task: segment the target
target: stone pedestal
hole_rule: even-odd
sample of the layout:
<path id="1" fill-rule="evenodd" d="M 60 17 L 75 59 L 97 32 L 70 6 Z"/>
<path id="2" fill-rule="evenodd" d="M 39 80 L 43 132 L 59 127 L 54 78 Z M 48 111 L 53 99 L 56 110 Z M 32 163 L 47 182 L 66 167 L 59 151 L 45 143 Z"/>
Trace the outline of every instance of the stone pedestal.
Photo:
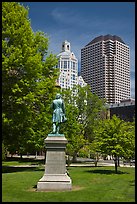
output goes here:
<path id="1" fill-rule="evenodd" d="M 64 134 L 48 134 L 48 136 L 45 140 L 46 150 L 46 157 L 45 172 L 42 178 L 38 181 L 37 186 L 37 191 L 56 191 L 71 190 L 72 186 L 70 177 L 67 175 L 66 170 L 66 165 L 65 152 L 67 141 L 67 140 L 64 136 Z"/>

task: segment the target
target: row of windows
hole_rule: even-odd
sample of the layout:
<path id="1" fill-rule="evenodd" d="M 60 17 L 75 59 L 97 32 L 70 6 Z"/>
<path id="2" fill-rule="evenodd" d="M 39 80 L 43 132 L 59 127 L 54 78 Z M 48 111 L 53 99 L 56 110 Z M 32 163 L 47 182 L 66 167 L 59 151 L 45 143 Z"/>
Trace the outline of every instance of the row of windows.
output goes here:
<path id="1" fill-rule="evenodd" d="M 77 67 L 77 63 L 72 61 L 59 61 L 58 63 L 58 67 L 63 68 L 76 68 Z"/>
<path id="2" fill-rule="evenodd" d="M 115 82 L 125 82 L 130 83 L 130 77 L 128 77 L 123 75 L 119 77 L 115 77 Z"/>
<path id="3" fill-rule="evenodd" d="M 129 69 L 129 65 L 130 66 L 128 61 L 122 61 L 120 60 L 118 61 L 119 60 L 115 61 L 115 66 L 121 67 L 125 67 Z"/>
<path id="4" fill-rule="evenodd" d="M 90 70 L 95 69 L 101 69 L 99 70 L 105 69 L 105 66 L 101 63 L 99 64 L 95 62 L 96 63 L 92 63 L 88 62 L 90 63 L 86 62 L 84 63 L 83 64 L 82 62 L 81 67 L 84 67 L 84 70 L 89 69 L 89 70 L 92 69 Z"/>
<path id="5" fill-rule="evenodd" d="M 107 58 L 104 60 L 100 58 L 85 58 L 87 59 L 83 59 L 81 60 L 81 64 L 89 63 L 92 64 L 96 63 L 97 64 L 105 64 L 105 63 L 109 65 L 110 63 L 113 67 L 113 65 L 115 61 L 114 59 L 108 58 Z M 121 62 L 121 60 L 118 61 Z M 123 61 L 122 62 L 123 64 Z"/>
<path id="6" fill-rule="evenodd" d="M 102 57 L 101 56 L 95 57 L 91 56 L 93 57 L 83 58 L 80 60 L 83 62 L 87 61 L 92 62 L 96 62 L 94 61 L 99 62 L 103 62 L 101 63 L 105 62 L 105 59 Z"/>
<path id="7" fill-rule="evenodd" d="M 99 67 L 94 66 L 96 67 L 87 67 L 84 72 L 86 72 L 87 70 L 88 74 L 97 73 L 95 74 L 100 73 L 102 73 L 100 74 L 104 73 L 104 71 L 103 67 L 97 68 Z"/>
<path id="8" fill-rule="evenodd" d="M 82 61 L 81 66 L 87 66 L 92 68 L 93 67 L 98 67 L 103 68 L 104 67 L 104 63 L 100 62 L 95 62 L 97 61 L 93 62 L 88 61 L 90 62 L 86 61 L 84 62 L 83 63 Z"/>
<path id="9" fill-rule="evenodd" d="M 103 84 L 107 87 L 112 87 L 110 88 L 114 87 L 115 84 L 115 88 L 125 89 L 125 88 L 129 89 L 130 88 L 130 84 L 129 81 L 123 82 L 125 81 L 119 81 L 115 83 L 114 83 L 113 79 L 112 81 L 108 81 L 101 78 L 96 78 L 88 79 L 87 77 L 83 78 L 90 83 L 94 84 L 98 83 L 99 84 Z"/>
<path id="10" fill-rule="evenodd" d="M 82 55 L 85 51 L 85 53 L 89 52 L 88 53 L 97 51 L 106 50 L 111 50 L 120 52 L 129 53 L 129 48 L 121 46 L 117 46 L 113 44 L 103 44 L 105 45 L 95 46 L 93 45 L 87 48 L 85 48 L 81 49 L 81 51 Z"/>
<path id="11" fill-rule="evenodd" d="M 118 83 L 120 84 L 117 83 L 115 86 L 115 89 L 118 90 L 125 90 L 125 89 L 129 90 L 130 88 L 129 84 L 127 83 L 128 84 L 121 83 L 123 84 Z"/>
<path id="12" fill-rule="evenodd" d="M 78 72 L 77 69 L 70 69 L 72 70 L 65 68 L 66 69 L 61 68 L 60 71 L 61 72 L 68 73 L 66 74 L 73 73 L 77 73 Z"/>
<path id="13" fill-rule="evenodd" d="M 78 83 L 75 83 L 77 82 L 69 84 L 65 83 L 61 82 L 63 83 L 60 83 L 60 86 L 63 88 L 69 88 L 70 87 L 71 88 Z"/>
<path id="14" fill-rule="evenodd" d="M 125 62 L 129 62 L 130 61 L 129 56 L 116 55 L 116 58 L 114 59 L 119 59 L 119 61 Z"/>
<path id="15" fill-rule="evenodd" d="M 130 97 L 130 95 L 118 95 L 120 96 L 115 96 L 115 99 L 118 100 L 122 100 L 126 98 Z"/>
<path id="16" fill-rule="evenodd" d="M 124 70 L 125 68 L 129 69 L 130 67 L 129 62 L 125 61 L 118 61 L 120 62 L 115 62 L 115 67 L 118 67 L 118 69 L 122 67 L 122 68 L 125 67 Z"/>
<path id="17" fill-rule="evenodd" d="M 115 74 L 118 74 L 118 76 L 120 72 L 120 74 L 122 73 L 126 75 L 127 76 L 131 75 L 130 74 L 130 72 L 129 67 L 123 66 L 116 66 L 114 67 L 113 65 L 109 65 L 105 67 L 100 64 L 101 65 L 95 64 L 90 65 L 92 64 L 82 64 L 81 67 L 82 69 L 84 66 L 84 71 L 88 70 L 88 71 L 92 72 L 90 71 L 94 70 L 92 71 L 96 70 L 101 71 L 105 70 L 107 74 L 108 73 L 112 73 L 111 72 L 113 73 L 115 69 Z"/>
<path id="18" fill-rule="evenodd" d="M 103 51 L 102 53 L 102 50 L 98 50 L 94 51 L 91 50 L 90 52 L 85 52 L 80 54 L 84 57 L 98 55 L 102 55 Z"/>
<path id="19" fill-rule="evenodd" d="M 128 91 L 125 92 L 121 91 L 117 92 L 119 91 L 114 92 L 116 93 L 116 95 L 120 96 L 118 97 L 123 96 L 127 96 L 131 93 Z"/>
<path id="20" fill-rule="evenodd" d="M 100 84 L 105 85 L 105 80 L 104 80 L 100 78 L 94 78 L 94 80 L 92 79 L 89 81 L 93 84 L 98 84 L 96 83 Z"/>
<path id="21" fill-rule="evenodd" d="M 128 84 L 130 82 L 130 78 L 127 78 L 127 77 L 123 75 L 120 77 L 115 78 L 115 82 L 124 83 Z"/>
<path id="22" fill-rule="evenodd" d="M 118 49 L 129 50 L 129 47 L 122 44 L 123 45 L 116 44 L 116 46 Z"/>
<path id="23" fill-rule="evenodd" d="M 117 83 L 116 85 L 115 83 L 115 90 L 119 91 L 122 90 L 126 90 L 124 89 L 129 90 L 130 90 L 130 86 L 129 83 L 125 84 L 123 83 L 122 85 Z"/>
<path id="24" fill-rule="evenodd" d="M 130 75 L 129 71 L 126 71 L 122 69 L 121 70 L 117 70 L 117 72 L 115 69 L 115 75 L 116 77 L 120 77 L 121 75 L 126 77 L 129 78 L 130 76 Z"/>
<path id="25" fill-rule="evenodd" d="M 102 79 L 102 81 L 95 81 L 93 82 L 89 81 L 89 82 L 93 88 L 99 89 L 98 88 L 100 89 L 102 87 L 103 89 L 103 84 L 105 88 L 106 86 L 106 90 L 111 88 L 111 91 L 113 89 L 114 91 L 114 88 L 117 92 L 121 92 L 121 91 L 126 93 L 127 91 L 127 93 L 130 92 L 130 88 L 129 84 L 120 85 L 116 84 L 118 85 L 114 87 L 114 83 L 110 84 L 105 83 Z"/>
<path id="26" fill-rule="evenodd" d="M 126 67 L 116 66 L 114 70 L 115 70 L 115 74 L 118 74 L 118 76 L 120 72 L 122 72 L 129 76 L 130 74 L 130 72 L 129 67 L 124 66 Z"/>
<path id="27" fill-rule="evenodd" d="M 64 83 L 63 84 L 65 83 L 70 85 L 73 84 L 77 84 L 78 83 L 77 80 L 73 80 L 71 79 L 70 81 L 66 81 L 65 79 L 65 81 L 61 79 L 60 78 L 60 83 Z"/>
<path id="28" fill-rule="evenodd" d="M 123 55 L 129 55 L 129 50 L 125 49 L 116 49 L 117 53 Z"/>
<path id="29" fill-rule="evenodd" d="M 123 85 L 122 87 L 120 86 L 115 87 L 115 89 L 118 93 L 119 92 L 122 90 L 122 92 L 125 92 L 130 91 L 130 87 L 129 86 L 125 86 Z"/>
<path id="30" fill-rule="evenodd" d="M 102 47 L 102 42 L 100 42 L 90 45 L 89 46 L 89 47 L 82 48 L 82 51 L 83 49 L 88 50 L 92 48 L 95 48 L 93 49 L 97 48 Z"/>
<path id="31" fill-rule="evenodd" d="M 118 60 L 122 61 L 120 60 L 129 61 L 129 54 L 121 53 L 123 54 L 119 53 L 115 54 L 115 52 L 105 51 L 104 50 L 104 54 L 108 56 L 105 56 L 111 58 L 112 56 L 112 61 L 115 56 L 115 59 L 120 59 Z M 103 53 L 98 51 L 99 52 L 95 52 L 91 53 L 93 52 L 82 54 L 81 55 L 81 59 L 83 60 L 86 59 L 84 60 L 89 59 L 95 59 L 99 58 L 100 60 L 103 59 Z"/>
<path id="32" fill-rule="evenodd" d="M 126 57 L 128 60 L 129 56 L 129 53 L 124 53 L 126 52 L 122 53 L 124 52 L 118 52 L 117 50 L 116 55 L 116 57 Z"/>
<path id="33" fill-rule="evenodd" d="M 89 57 L 84 56 L 86 57 L 81 58 L 82 63 L 83 62 L 88 61 L 100 61 L 104 62 L 106 60 L 104 58 L 99 55 L 93 55 Z"/>
<path id="34" fill-rule="evenodd" d="M 117 52 L 115 56 L 116 57 L 126 59 L 128 60 L 130 58 L 129 54 L 118 52 Z"/>
<path id="35" fill-rule="evenodd" d="M 70 77 L 62 76 L 58 77 L 61 79 L 59 80 L 65 81 L 69 81 L 70 79 L 75 80 L 77 80 L 77 76 L 74 74 L 72 75 L 70 76 L 72 77 L 68 76 Z"/>
<path id="36" fill-rule="evenodd" d="M 119 82 L 120 83 L 124 83 L 129 84 L 130 80 L 131 79 L 126 77 L 122 76 L 124 77 L 119 77 L 115 78 L 115 82 L 118 83 Z"/>

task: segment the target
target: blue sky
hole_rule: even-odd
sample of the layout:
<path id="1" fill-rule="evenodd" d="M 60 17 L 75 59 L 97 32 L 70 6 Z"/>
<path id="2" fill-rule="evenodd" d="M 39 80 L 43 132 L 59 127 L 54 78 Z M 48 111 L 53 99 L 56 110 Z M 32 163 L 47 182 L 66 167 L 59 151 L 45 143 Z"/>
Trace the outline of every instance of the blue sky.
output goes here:
<path id="1" fill-rule="evenodd" d="M 62 41 L 66 40 L 71 43 L 71 49 L 79 60 L 79 68 L 80 70 L 81 53 L 81 49 L 92 40 L 96 37 L 100 35 L 107 35 L 105 34 L 117 35 L 122 38 L 126 44 L 130 47 L 130 60 L 131 82 L 131 97 L 135 98 L 135 2 L 21 2 L 25 7 L 28 6 L 29 8 L 29 18 L 31 21 L 31 25 L 34 32 L 39 30 L 44 32 L 48 35 L 49 39 L 49 50 L 54 54 L 58 54 L 61 50 Z"/>

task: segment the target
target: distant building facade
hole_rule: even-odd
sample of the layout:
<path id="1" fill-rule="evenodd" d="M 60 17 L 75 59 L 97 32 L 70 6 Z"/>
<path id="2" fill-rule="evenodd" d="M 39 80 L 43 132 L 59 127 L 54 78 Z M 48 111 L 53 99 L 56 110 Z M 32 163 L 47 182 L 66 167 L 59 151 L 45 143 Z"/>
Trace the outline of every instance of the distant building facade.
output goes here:
<path id="1" fill-rule="evenodd" d="M 134 120 L 135 116 L 135 99 L 125 99 L 127 100 L 122 100 L 120 103 L 116 104 L 111 104 L 109 107 L 109 115 L 111 119 L 114 114 L 120 118 L 121 119 L 125 121 L 128 121 L 132 122 Z"/>
<path id="2" fill-rule="evenodd" d="M 81 50 L 81 75 L 86 83 L 90 85 L 91 87 L 92 93 L 96 93 L 100 98 L 106 98 L 107 103 L 109 104 L 113 104 L 120 103 L 121 100 L 128 98 L 130 98 L 130 59 L 129 52 L 130 52 L 129 48 L 120 37 L 113 35 L 115 36 L 109 35 L 104 35 L 106 36 L 101 36 L 97 37 L 94 39 L 83 48 Z"/>
<path id="3" fill-rule="evenodd" d="M 61 88 L 70 89 L 68 88 L 72 89 L 74 85 L 77 85 L 78 79 L 78 60 L 73 52 L 71 52 L 71 49 L 70 44 L 66 39 L 62 44 L 62 48 L 61 52 L 56 56 L 59 57 L 58 66 L 57 66 L 60 70 L 60 75 L 58 80 L 58 84 L 59 84 Z"/>
<path id="4" fill-rule="evenodd" d="M 83 76 L 78 76 L 78 85 L 80 85 L 82 87 L 86 86 L 88 84 L 86 83 L 85 82 L 82 77 Z"/>

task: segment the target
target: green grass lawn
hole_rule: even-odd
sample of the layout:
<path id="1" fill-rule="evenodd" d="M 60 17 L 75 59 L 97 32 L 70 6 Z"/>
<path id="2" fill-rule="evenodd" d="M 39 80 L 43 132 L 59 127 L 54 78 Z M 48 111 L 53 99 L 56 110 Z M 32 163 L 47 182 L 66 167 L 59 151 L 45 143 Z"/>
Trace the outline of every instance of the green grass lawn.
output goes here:
<path id="1" fill-rule="evenodd" d="M 43 158 L 42 160 L 31 158 L 21 158 L 23 159 L 20 158 L 10 157 L 5 160 L 7 161 L 2 161 L 2 165 L 12 166 L 15 165 L 15 166 L 18 165 L 16 166 L 21 165 L 41 165 L 45 164 L 45 160 Z"/>
<path id="2" fill-rule="evenodd" d="M 37 192 L 36 187 L 37 183 L 44 173 L 44 167 L 21 167 L 3 166 L 2 183 L 2 202 L 135 202 L 135 168 L 129 167 L 118 167 L 118 174 L 115 174 L 114 167 L 68 167 L 69 174 L 72 180 L 72 191 L 52 192 Z M 6 162 L 3 164 L 6 165 Z"/>

